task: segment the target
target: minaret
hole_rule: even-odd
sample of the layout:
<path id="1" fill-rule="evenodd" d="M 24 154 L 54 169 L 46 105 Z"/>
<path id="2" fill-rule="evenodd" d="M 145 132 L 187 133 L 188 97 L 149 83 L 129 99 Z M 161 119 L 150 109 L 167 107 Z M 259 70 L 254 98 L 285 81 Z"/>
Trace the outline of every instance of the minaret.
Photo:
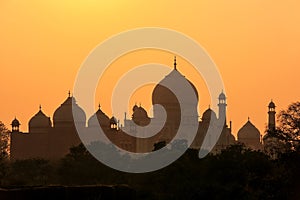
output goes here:
<path id="1" fill-rule="evenodd" d="M 274 131 L 276 128 L 276 123 L 275 121 L 276 113 L 275 109 L 276 107 L 275 103 L 271 100 L 270 104 L 269 102 L 268 111 L 269 119 L 268 123 L 268 127 L 269 131 Z"/>
<path id="2" fill-rule="evenodd" d="M 174 56 L 174 70 L 177 70 L 177 67 L 176 56 Z"/>
<path id="3" fill-rule="evenodd" d="M 222 92 L 219 96 L 219 105 L 218 103 L 219 109 L 219 119 L 223 121 L 224 119 L 224 123 L 225 127 L 227 125 L 226 118 L 226 110 L 227 106 L 226 97 L 224 93 L 223 94 L 223 90 Z"/>

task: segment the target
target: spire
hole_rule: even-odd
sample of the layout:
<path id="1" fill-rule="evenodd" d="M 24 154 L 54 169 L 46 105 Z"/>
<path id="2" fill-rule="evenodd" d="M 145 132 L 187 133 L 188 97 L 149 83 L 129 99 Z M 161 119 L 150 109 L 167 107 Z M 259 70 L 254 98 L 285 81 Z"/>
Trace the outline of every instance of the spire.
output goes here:
<path id="1" fill-rule="evenodd" d="M 177 67 L 176 56 L 174 56 L 174 70 L 177 70 Z"/>
<path id="2" fill-rule="evenodd" d="M 39 107 L 39 111 L 41 111 L 42 107 L 40 103 Z"/>
<path id="3" fill-rule="evenodd" d="M 98 110 L 100 110 L 101 106 L 99 102 L 98 106 Z"/>
<path id="4" fill-rule="evenodd" d="M 70 89 L 68 92 L 68 97 L 72 96 L 71 95 Z"/>

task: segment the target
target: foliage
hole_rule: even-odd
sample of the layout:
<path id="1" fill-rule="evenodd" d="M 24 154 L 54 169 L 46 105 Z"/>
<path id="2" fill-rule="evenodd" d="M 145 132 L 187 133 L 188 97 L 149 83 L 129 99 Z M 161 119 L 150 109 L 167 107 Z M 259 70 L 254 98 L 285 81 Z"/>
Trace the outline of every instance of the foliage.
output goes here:
<path id="1" fill-rule="evenodd" d="M 0 121 L 0 185 L 4 184 L 3 183 L 3 180 L 6 175 L 8 166 L 7 159 L 8 155 L 9 143 L 9 131 L 4 124 Z"/>
<path id="2" fill-rule="evenodd" d="M 268 132 L 264 139 L 266 151 L 262 152 L 248 149 L 241 144 L 232 145 L 218 154 L 211 154 L 203 159 L 198 159 L 198 151 L 190 149 L 176 161 L 167 167 L 154 172 L 141 174 L 130 174 L 117 171 L 106 166 L 95 159 L 82 144 L 76 147 L 71 148 L 69 154 L 56 163 L 40 159 L 34 159 L 0 163 L 1 186 L 24 185 L 98 185 L 102 184 L 111 185 L 124 184 L 137 190 L 137 199 L 261 199 L 300 199 L 298 191 L 300 187 L 300 150 L 299 146 L 300 126 L 300 101 L 290 105 L 288 109 L 280 112 L 278 118 L 279 125 L 277 129 Z M 118 156 L 120 164 L 129 159 L 127 155 L 119 155 L 113 146 L 102 143 L 98 149 L 99 144 L 91 144 L 90 148 L 107 159 Z M 186 142 L 177 140 L 166 153 L 186 148 Z M 160 149 L 165 144 L 157 144 L 156 149 Z"/>
<path id="3" fill-rule="evenodd" d="M 250 150 L 239 144 L 231 146 L 224 150 L 220 154 L 210 155 L 203 159 L 198 159 L 198 151 L 190 149 L 180 158 L 168 167 L 154 172 L 142 174 L 131 174 L 119 172 L 108 167 L 99 162 L 89 153 L 82 144 L 77 147 L 70 148 L 70 153 L 66 156 L 58 163 L 53 163 L 40 159 L 35 159 L 15 161 L 8 164 L 8 172 L 4 178 L 3 184 L 8 186 L 15 185 L 95 185 L 103 184 L 108 185 L 124 184 L 128 185 L 136 190 L 138 199 L 281 199 L 298 198 L 297 188 L 300 186 L 300 152 L 295 151 L 282 154 L 276 160 L 270 159 L 265 153 Z"/>
<path id="4" fill-rule="evenodd" d="M 9 131 L 4 124 L 0 121 L 0 160 L 3 159 L 7 158 L 9 146 Z"/>
<path id="5" fill-rule="evenodd" d="M 297 102 L 290 104 L 286 110 L 283 110 L 279 113 L 278 118 L 279 125 L 278 130 L 282 139 L 289 143 L 295 148 L 299 148 L 300 136 L 300 102 Z"/>
<path id="6" fill-rule="evenodd" d="M 300 102 L 295 102 L 288 106 L 289 107 L 285 110 L 280 111 L 277 118 L 278 123 L 278 127 L 274 130 L 267 130 L 266 134 L 264 137 L 264 151 L 274 159 L 281 155 L 279 154 L 287 153 L 291 151 L 300 150 Z"/>
<path id="7" fill-rule="evenodd" d="M 15 161 L 10 163 L 8 171 L 5 178 L 4 184 L 8 185 L 21 186 L 28 185 L 26 186 L 39 185 L 43 185 L 47 184 L 50 180 L 50 176 L 54 175 L 53 174 L 53 167 L 51 166 L 49 161 L 42 159 L 29 159 L 25 160 L 17 160 Z"/>

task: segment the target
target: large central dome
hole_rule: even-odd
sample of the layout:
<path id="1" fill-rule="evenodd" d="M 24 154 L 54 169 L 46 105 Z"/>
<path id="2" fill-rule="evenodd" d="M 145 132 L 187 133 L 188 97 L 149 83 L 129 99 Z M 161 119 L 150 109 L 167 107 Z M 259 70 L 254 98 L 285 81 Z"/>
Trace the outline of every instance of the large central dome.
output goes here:
<path id="1" fill-rule="evenodd" d="M 164 108 L 167 113 L 168 117 L 176 123 L 179 123 L 180 116 L 193 117 L 197 117 L 198 115 L 197 111 L 198 101 L 198 93 L 194 85 L 180 73 L 177 69 L 176 56 L 174 62 L 174 69 L 163 79 L 157 84 L 153 91 L 152 96 L 152 105 L 158 104 L 164 107 Z M 179 103 L 179 101 L 175 94 L 168 88 L 175 88 L 178 93 L 184 98 L 183 102 Z M 161 111 L 154 106 L 153 112 L 154 116 L 158 116 L 162 114 Z M 195 94 L 190 94 L 189 85 L 194 93 Z M 184 109 L 181 109 L 181 106 L 184 106 Z"/>
<path id="2" fill-rule="evenodd" d="M 162 80 L 157 84 L 153 91 L 152 96 L 152 104 L 159 104 L 163 103 L 170 104 L 178 102 L 178 101 L 173 92 L 169 91 L 171 90 L 162 85 L 164 85 L 164 83 L 168 83 L 168 85 L 172 85 L 179 89 L 180 91 L 180 86 L 184 86 L 185 83 L 188 82 L 194 91 L 198 101 L 198 97 L 199 99 L 198 93 L 196 87 L 177 70 L 177 67 L 176 58 L 175 56 L 174 63 L 174 69 Z M 182 90 L 184 89 L 183 87 Z"/>
<path id="3" fill-rule="evenodd" d="M 161 81 L 156 86 L 153 91 L 152 96 L 152 103 L 155 104 L 158 102 L 163 102 L 170 103 L 174 101 L 173 96 L 168 94 L 170 92 L 172 92 L 161 83 L 166 82 L 167 82 L 173 85 L 178 85 L 180 88 L 181 83 L 183 83 L 187 80 L 193 89 L 198 100 L 198 93 L 196 87 L 187 79 L 176 69 L 173 69 L 170 74 L 169 74 Z"/>

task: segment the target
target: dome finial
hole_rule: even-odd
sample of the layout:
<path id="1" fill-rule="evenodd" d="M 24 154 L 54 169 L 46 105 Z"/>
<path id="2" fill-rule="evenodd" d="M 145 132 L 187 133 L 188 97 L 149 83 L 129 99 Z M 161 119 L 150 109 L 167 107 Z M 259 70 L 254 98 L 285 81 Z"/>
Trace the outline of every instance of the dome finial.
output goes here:
<path id="1" fill-rule="evenodd" d="M 42 108 L 41 104 L 40 103 L 39 108 L 40 112 Z"/>
<path id="2" fill-rule="evenodd" d="M 250 117 L 248 115 L 248 121 L 250 121 Z"/>
<path id="3" fill-rule="evenodd" d="M 72 96 L 71 95 L 70 89 L 68 92 L 68 97 Z"/>
<path id="4" fill-rule="evenodd" d="M 98 106 L 98 110 L 100 110 L 101 106 L 99 102 Z"/>
<path id="5" fill-rule="evenodd" d="M 176 56 L 174 56 L 174 70 L 177 70 L 177 67 Z"/>
<path id="6" fill-rule="evenodd" d="M 275 110 L 276 107 L 275 102 L 274 104 L 273 99 L 271 99 L 271 102 L 270 102 L 268 107 L 270 108 L 274 108 Z"/>

